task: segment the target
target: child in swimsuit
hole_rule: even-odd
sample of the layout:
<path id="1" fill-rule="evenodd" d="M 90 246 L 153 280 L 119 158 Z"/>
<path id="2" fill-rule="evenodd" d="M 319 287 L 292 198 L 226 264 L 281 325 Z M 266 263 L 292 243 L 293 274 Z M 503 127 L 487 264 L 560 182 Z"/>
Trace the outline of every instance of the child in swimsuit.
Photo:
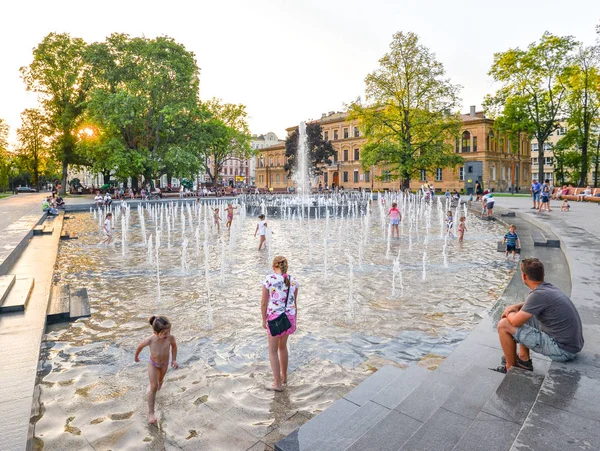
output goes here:
<path id="1" fill-rule="evenodd" d="M 215 226 L 216 225 L 218 234 L 220 231 L 220 222 L 219 224 L 220 219 L 219 212 L 219 208 L 215 208 L 214 211 L 213 217 L 214 221 Z"/>
<path id="2" fill-rule="evenodd" d="M 453 216 L 452 211 L 448 211 L 447 213 L 446 222 L 447 234 L 452 237 L 453 237 L 452 231 L 453 225 Z"/>
<path id="3" fill-rule="evenodd" d="M 229 228 L 231 226 L 233 218 L 233 210 L 237 208 L 238 207 L 233 207 L 231 203 L 228 203 L 228 205 L 226 209 L 227 211 L 227 220 L 226 227 Z"/>
<path id="4" fill-rule="evenodd" d="M 399 226 L 402 216 L 397 206 L 397 202 L 394 202 L 391 209 L 389 210 L 388 215 L 390 217 L 391 231 L 391 235 L 393 238 L 394 234 L 399 239 Z"/>
<path id="5" fill-rule="evenodd" d="M 466 224 L 466 220 L 465 216 L 461 216 L 459 220 L 458 232 L 459 234 L 459 242 L 462 242 L 464 238 L 464 234 L 467 229 Z"/>
<path id="6" fill-rule="evenodd" d="M 266 215 L 262 214 L 258 216 L 259 221 L 256 227 L 255 233 L 254 234 L 254 238 L 258 232 L 260 239 L 258 250 L 260 251 L 264 243 L 265 243 L 266 237 L 267 222 L 265 220 L 265 216 Z"/>
<path id="7" fill-rule="evenodd" d="M 170 321 L 164 316 L 152 316 L 149 321 L 154 331 L 153 335 L 147 338 L 137 347 L 135 355 L 135 361 L 139 363 L 139 354 L 146 346 L 150 346 L 150 353 L 148 365 L 148 370 L 150 385 L 148 391 L 148 423 L 153 424 L 157 422 L 157 418 L 155 415 L 155 401 L 157 391 L 161 389 L 164 378 L 168 369 L 169 357 L 170 352 L 172 356 L 171 365 L 174 369 L 179 367 L 176 361 L 177 353 L 177 344 L 174 336 L 170 335 L 171 325 Z"/>

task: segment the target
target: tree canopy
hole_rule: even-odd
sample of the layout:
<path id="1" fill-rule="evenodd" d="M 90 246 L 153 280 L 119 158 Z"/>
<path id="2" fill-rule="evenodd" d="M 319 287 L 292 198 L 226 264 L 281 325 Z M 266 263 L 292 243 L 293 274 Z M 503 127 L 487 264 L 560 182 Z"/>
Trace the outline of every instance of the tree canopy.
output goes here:
<path id="1" fill-rule="evenodd" d="M 404 187 L 409 186 L 410 179 L 421 170 L 432 171 L 440 167 L 452 167 L 462 163 L 462 158 L 454 153 L 452 142 L 459 133 L 461 122 L 457 114 L 453 113 L 459 106 L 459 86 L 451 83 L 446 77 L 445 69 L 430 50 L 420 43 L 417 34 L 399 32 L 394 35 L 389 51 L 379 61 L 380 67 L 365 78 L 365 103 L 358 99 L 349 106 L 350 118 L 358 119 L 363 133 L 366 139 L 361 158 L 363 166 L 382 165 L 389 169 L 388 176 L 401 179 Z"/>
<path id="2" fill-rule="evenodd" d="M 19 143 L 17 151 L 20 158 L 22 167 L 31 174 L 31 184 L 39 190 L 40 174 L 45 172 L 49 156 L 49 147 L 48 143 L 49 131 L 47 127 L 47 120 L 39 109 L 26 109 L 21 115 L 22 124 L 17 133 Z"/>
<path id="3" fill-rule="evenodd" d="M 322 174 L 324 166 L 332 164 L 331 158 L 335 155 L 335 151 L 331 142 L 324 140 L 321 125 L 316 122 L 306 124 L 307 143 L 310 171 L 317 176 Z M 297 162 L 296 160 L 299 143 L 299 128 L 298 127 L 287 137 L 285 142 L 286 154 L 286 163 L 283 168 L 290 176 L 296 169 Z"/>

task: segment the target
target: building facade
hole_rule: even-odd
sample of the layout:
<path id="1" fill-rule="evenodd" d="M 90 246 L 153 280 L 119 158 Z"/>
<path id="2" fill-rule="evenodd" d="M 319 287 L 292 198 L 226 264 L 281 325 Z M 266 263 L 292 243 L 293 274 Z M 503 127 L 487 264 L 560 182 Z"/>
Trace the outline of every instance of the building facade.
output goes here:
<path id="1" fill-rule="evenodd" d="M 411 180 L 411 190 L 417 189 L 426 181 L 433 184 L 436 190 L 456 189 L 468 193 L 478 180 L 486 188 L 496 191 L 524 190 L 528 186 L 531 170 L 531 151 L 529 138 L 524 134 L 518 143 L 512 143 L 493 130 L 493 121 L 471 107 L 470 113 L 460 115 L 463 123 L 460 137 L 453 145 L 455 149 L 465 160 L 464 165 L 454 168 L 439 168 L 431 173 L 423 170 L 416 179 Z M 321 125 L 324 139 L 331 141 L 335 151 L 332 163 L 322 169 L 323 173 L 316 182 L 324 187 L 341 187 L 345 189 L 398 190 L 401 182 L 386 176 L 386 167 L 363 167 L 361 160 L 362 148 L 365 142 L 357 121 L 349 120 L 347 113 L 331 112 L 323 115 L 318 121 Z M 285 161 L 285 145 L 281 143 L 260 150 L 256 158 L 256 185 L 260 188 L 284 191 L 294 186 L 294 181 L 290 180 L 284 170 Z M 291 126 L 287 131 L 290 135 L 296 128 Z"/>

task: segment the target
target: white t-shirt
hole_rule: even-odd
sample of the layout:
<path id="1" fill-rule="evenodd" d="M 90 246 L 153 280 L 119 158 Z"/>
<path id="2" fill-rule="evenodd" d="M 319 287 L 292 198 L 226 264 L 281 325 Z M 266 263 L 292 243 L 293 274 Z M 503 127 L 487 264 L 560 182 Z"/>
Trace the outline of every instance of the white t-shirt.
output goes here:
<path id="1" fill-rule="evenodd" d="M 266 221 L 262 220 L 258 222 L 258 232 L 260 236 L 265 236 L 266 234 L 266 229 L 267 225 Z"/>
<path id="2" fill-rule="evenodd" d="M 104 198 L 105 203 L 106 201 L 110 201 L 111 199 L 111 197 L 108 193 Z"/>
<path id="3" fill-rule="evenodd" d="M 486 194 L 488 195 L 484 195 L 482 199 L 483 199 L 485 205 L 489 205 L 487 204 L 493 205 L 495 201 L 491 194 Z"/>
<path id="4" fill-rule="evenodd" d="M 100 201 L 104 200 L 103 199 L 101 195 L 97 195 L 97 197 L 96 195 L 94 199 L 96 202 Z"/>
<path id="5" fill-rule="evenodd" d="M 108 235 L 112 234 L 111 223 L 111 222 L 107 217 L 104 222 L 103 232 L 107 235 Z"/>

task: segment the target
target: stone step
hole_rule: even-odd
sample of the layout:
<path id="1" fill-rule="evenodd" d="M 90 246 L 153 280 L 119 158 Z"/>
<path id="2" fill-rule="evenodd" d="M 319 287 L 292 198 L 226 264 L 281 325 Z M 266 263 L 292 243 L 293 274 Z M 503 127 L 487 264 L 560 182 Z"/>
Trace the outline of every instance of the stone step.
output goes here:
<path id="1" fill-rule="evenodd" d="M 398 374 L 398 376 L 385 386 L 374 396 L 370 399 L 374 402 L 390 409 L 393 409 L 397 406 L 417 387 L 423 382 L 432 371 L 418 365 L 414 365 Z"/>
<path id="2" fill-rule="evenodd" d="M 35 226 L 33 229 L 33 235 L 36 236 L 42 235 L 43 233 L 44 226 L 40 224 L 40 225 Z"/>
<path id="3" fill-rule="evenodd" d="M 66 232 L 62 232 L 60 238 L 62 240 L 74 240 L 78 239 L 78 236 L 73 236 Z"/>
<path id="4" fill-rule="evenodd" d="M 491 395 L 474 421 L 453 449 L 457 451 L 466 449 L 475 450 L 509 451 L 524 422 L 529 414 L 544 380 L 544 374 L 513 368 L 504 378 L 495 392 Z"/>
<path id="5" fill-rule="evenodd" d="M 501 217 L 516 217 L 516 215 L 514 211 L 506 211 L 502 213 L 501 212 Z"/>
<path id="6" fill-rule="evenodd" d="M 366 379 L 354 389 L 343 397 L 352 403 L 362 406 L 381 391 L 386 386 L 396 378 L 403 375 L 406 370 L 392 365 L 385 365 Z"/>
<path id="7" fill-rule="evenodd" d="M 24 311 L 34 287 L 34 278 L 18 277 L 15 282 L 0 308 L 0 313 L 7 313 Z"/>
<path id="8" fill-rule="evenodd" d="M 15 275 L 2 275 L 0 278 L 0 305 L 2 305 L 7 296 L 15 282 Z"/>
<path id="9" fill-rule="evenodd" d="M 551 238 L 547 238 L 545 234 L 540 231 L 531 231 L 531 237 L 533 238 L 534 246 L 549 247 L 560 248 L 560 240 L 555 237 Z"/>
<path id="10" fill-rule="evenodd" d="M 70 290 L 70 299 L 69 320 L 74 321 L 79 318 L 91 316 L 88 294 L 86 288 L 81 288 L 74 290 Z"/>
<path id="11" fill-rule="evenodd" d="M 63 322 L 68 322 L 70 314 L 70 295 L 69 284 L 65 285 L 53 285 L 51 293 L 47 313 L 47 325 Z"/>
<path id="12" fill-rule="evenodd" d="M 54 229 L 54 226 L 51 224 L 46 224 L 43 226 L 42 233 L 43 234 L 52 234 Z"/>

